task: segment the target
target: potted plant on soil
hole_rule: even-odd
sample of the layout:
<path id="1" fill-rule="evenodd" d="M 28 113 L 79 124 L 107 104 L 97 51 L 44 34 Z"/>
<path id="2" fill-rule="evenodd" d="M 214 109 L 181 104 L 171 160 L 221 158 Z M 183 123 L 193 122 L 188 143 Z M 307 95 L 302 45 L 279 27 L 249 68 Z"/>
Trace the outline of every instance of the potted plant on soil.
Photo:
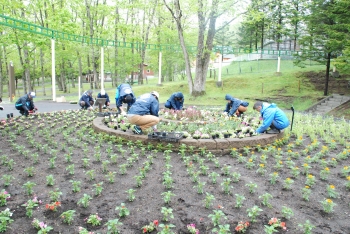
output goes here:
<path id="1" fill-rule="evenodd" d="M 195 133 L 192 135 L 193 139 L 199 139 L 200 137 L 201 136 L 197 133 Z"/>
<path id="2" fill-rule="evenodd" d="M 200 137 L 200 139 L 210 139 L 210 138 L 209 134 L 205 133 L 203 133 Z"/>
<path id="3" fill-rule="evenodd" d="M 227 131 L 223 133 L 224 138 L 228 138 L 232 135 L 227 129 Z"/>
<path id="4" fill-rule="evenodd" d="M 187 138 L 191 136 L 190 135 L 187 131 L 184 131 L 183 134 L 183 138 Z"/>
<path id="5" fill-rule="evenodd" d="M 125 123 L 121 123 L 118 125 L 121 130 L 125 132 L 127 132 L 125 131 L 129 128 L 128 127 Z"/>

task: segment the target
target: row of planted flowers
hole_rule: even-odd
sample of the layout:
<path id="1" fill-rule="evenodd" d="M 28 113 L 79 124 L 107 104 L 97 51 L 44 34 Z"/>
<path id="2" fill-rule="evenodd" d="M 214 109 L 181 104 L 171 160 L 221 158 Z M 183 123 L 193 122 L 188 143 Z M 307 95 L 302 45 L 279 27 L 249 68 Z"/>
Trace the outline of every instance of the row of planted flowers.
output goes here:
<path id="1" fill-rule="evenodd" d="M 300 172 L 305 175 L 306 182 L 305 183 L 309 188 L 305 187 L 303 194 L 303 199 L 307 200 L 311 192 L 311 188 L 317 185 L 315 178 L 311 173 L 312 165 L 322 166 L 320 173 L 320 178 L 326 181 L 332 171 L 327 167 L 329 166 L 336 168 L 338 164 L 345 161 L 349 155 L 349 143 L 345 141 L 344 150 L 339 152 L 335 158 L 326 158 L 330 151 L 339 148 L 343 143 L 334 141 L 327 142 L 328 146 L 319 146 L 321 142 L 315 139 L 308 145 L 303 148 L 304 138 L 298 137 L 293 144 L 288 144 L 285 151 L 279 149 L 271 146 L 267 147 L 245 148 L 242 156 L 236 150 L 232 150 L 232 156 L 248 170 L 255 170 L 260 176 L 269 175 L 271 184 L 275 184 L 279 180 L 278 173 L 272 172 L 269 174 L 267 170 L 268 165 L 277 172 L 282 170 L 291 171 L 292 176 L 281 180 L 285 190 L 293 190 L 292 186 Z M 188 155 L 185 150 L 182 156 L 184 164 L 189 168 L 188 173 L 196 184 L 194 187 L 198 193 L 203 193 L 205 185 L 203 181 L 198 180 L 200 174 L 207 175 L 214 181 L 215 174 L 208 172 L 209 168 L 204 162 L 214 162 L 219 168 L 222 167 L 223 174 L 235 178 L 239 175 L 231 173 L 229 165 L 221 165 L 216 157 L 203 149 L 199 155 L 194 154 Z M 69 147 L 64 147 L 64 144 L 55 146 L 52 134 L 49 130 L 45 130 L 38 126 L 36 130 L 41 134 L 47 143 L 54 146 L 56 149 L 51 149 L 44 144 L 38 145 L 34 142 L 30 143 L 33 147 L 43 152 L 50 153 L 49 168 L 55 168 L 55 162 L 58 147 L 62 147 L 61 150 L 65 152 L 65 158 L 67 163 L 71 161 L 71 156 L 69 152 Z M 7 132 L 9 140 L 13 140 L 11 146 L 25 157 L 33 157 L 35 160 L 34 154 L 28 153 L 27 149 L 15 144 L 16 134 L 23 134 L 29 137 L 32 132 L 29 132 L 24 129 L 19 130 L 23 125 L 14 123 L 15 131 Z M 328 197 L 321 201 L 324 211 L 328 213 L 333 213 L 335 204 L 331 198 L 339 196 L 336 192 L 335 187 L 331 184 L 327 187 Z M 229 228 L 225 223 L 220 221 L 225 219 L 220 209 L 214 211 L 210 217 L 217 231 L 221 233 L 228 233 L 227 228 Z M 123 174 L 127 168 L 132 167 L 133 163 L 137 161 L 138 157 L 132 149 L 136 143 L 128 142 L 129 154 L 125 164 L 120 164 L 120 173 Z M 143 181 L 146 176 L 145 169 L 155 155 L 149 154 L 143 171 L 140 168 L 140 175 L 134 176 L 137 186 L 141 187 Z M 269 221 L 277 226 L 270 225 L 266 227 L 265 233 L 271 233 L 278 228 L 283 228 L 287 225 L 277 218 L 273 218 Z M 75 131 L 68 126 L 64 125 L 54 133 L 61 132 L 68 143 L 72 141 L 70 135 Z M 247 208 L 247 215 L 252 223 L 256 219 L 262 210 L 258 207 Z M 78 145 L 86 140 L 89 130 L 85 127 L 84 130 L 76 132 L 77 138 L 73 141 Z M 101 146 L 97 136 L 94 157 L 96 162 L 101 160 Z M 229 178 L 225 178 L 221 184 L 223 191 L 229 193 L 233 190 L 230 184 Z M 164 226 L 154 229 L 162 233 L 172 233 L 171 229 L 172 225 L 164 222 Z M 163 182 L 164 186 L 172 186 L 172 178 L 169 173 L 164 173 Z M 60 202 L 52 200 L 46 206 L 49 211 L 53 211 L 59 207 Z M 90 153 L 84 151 L 83 168 L 89 168 Z M 236 231 L 242 230 L 242 232 L 250 226 L 248 222 L 242 221 L 236 226 Z M 272 197 L 265 193 L 261 195 L 262 204 L 267 207 L 270 203 L 269 200 Z M 32 224 L 40 227 L 40 230 L 50 226 L 36 219 Z M 253 182 L 245 184 L 248 189 L 254 193 L 258 185 Z M 169 203 L 172 192 L 167 191 L 163 194 L 165 203 Z M 169 219 L 171 213 L 170 208 L 164 207 L 161 212 Z M 95 171 L 89 170 L 85 173 L 90 180 L 94 180 Z M 44 121 L 38 125 L 43 124 L 48 127 L 52 127 L 57 122 L 56 119 L 50 123 Z M 3 161 L 10 171 L 11 160 L 8 156 Z M 349 174 L 349 167 L 344 166 L 342 175 L 347 178 Z M 74 174 L 74 168 L 69 164 L 66 169 L 67 172 Z M 206 198 L 206 202 L 209 202 L 208 208 L 212 205 L 212 198 L 209 194 Z M 304 231 L 313 227 L 309 222 L 303 225 Z M 168 162 L 169 155 L 170 151 L 164 151 L 164 159 Z M 95 187 L 97 193 L 102 187 L 103 183 L 97 183 Z M 82 200 L 81 205 L 90 199 L 85 195 L 78 201 Z M 196 232 L 196 224 L 189 224 L 189 228 Z M 125 150 L 118 147 L 118 150 L 121 156 L 125 155 Z M 102 222 L 96 214 L 92 214 L 91 221 L 96 219 Z M 26 190 L 34 186 L 30 183 L 25 183 L 28 185 L 23 185 Z M 3 190 L 5 200 L 9 199 L 10 194 Z M 281 213 L 286 215 L 291 214 L 290 209 L 286 209 Z M 241 195 L 237 197 L 236 203 L 245 200 Z M 275 146 L 282 146 L 287 142 L 276 142 Z M 25 170 L 30 178 L 31 170 L 28 166 Z M 114 154 L 109 154 L 112 163 L 115 158 Z M 257 157 L 253 150 L 264 154 Z M 305 163 L 297 165 L 292 161 L 300 161 Z M 193 166 L 196 161 L 199 167 L 195 170 Z M 48 185 L 52 178 L 48 175 L 47 179 Z M 113 152 L 113 148 L 107 147 L 106 150 Z M 91 120 L 91 116 L 82 120 L 86 121 Z M 171 168 L 170 164 L 166 163 L 165 168 Z M 126 206 L 121 206 L 120 210 L 126 210 Z M 336 138 L 339 131 L 335 131 L 334 138 Z M 85 233 L 86 229 L 81 228 L 81 233 Z M 288 156 L 287 160 L 283 160 L 283 156 Z M 140 149 L 148 147 L 140 145 Z M 275 163 L 271 162 L 271 158 L 275 159 Z M 102 167 L 106 161 L 101 161 Z M 133 193 L 128 189 L 128 195 Z M 72 183 L 73 188 L 78 184 Z M 108 170 L 103 170 L 109 175 Z M 299 128 L 296 132 L 300 132 Z M 69 217 L 69 214 L 64 216 Z"/>
<path id="2" fill-rule="evenodd" d="M 252 116 L 246 115 L 242 117 L 230 117 L 225 113 L 215 110 L 199 110 L 195 108 L 187 108 L 186 110 L 178 111 L 161 109 L 159 113 L 161 119 L 163 120 L 157 126 L 157 130 L 163 132 L 169 132 L 182 133 L 184 138 L 202 139 L 231 138 L 243 138 L 257 135 L 255 131 L 261 121 L 258 116 Z M 108 127 L 125 131 L 131 127 L 132 127 L 125 116 L 120 115 L 116 116 L 105 116 L 104 122 Z"/>

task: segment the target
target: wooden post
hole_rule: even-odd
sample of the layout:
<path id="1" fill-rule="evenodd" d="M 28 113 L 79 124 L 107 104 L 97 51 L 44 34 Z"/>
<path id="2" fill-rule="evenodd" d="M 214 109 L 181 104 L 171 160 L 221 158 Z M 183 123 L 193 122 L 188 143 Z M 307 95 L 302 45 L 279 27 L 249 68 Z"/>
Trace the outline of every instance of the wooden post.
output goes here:
<path id="1" fill-rule="evenodd" d="M 52 97 L 53 101 L 56 101 L 56 82 L 55 65 L 55 41 L 52 37 L 51 42 L 51 61 L 52 65 L 51 63 L 52 69 L 51 68 L 52 75 Z"/>
<path id="2" fill-rule="evenodd" d="M 221 54 L 219 54 L 219 62 L 218 77 L 218 82 L 221 82 L 222 76 L 222 65 L 223 55 Z"/>
<path id="3" fill-rule="evenodd" d="M 101 81 L 101 85 L 100 89 L 104 89 L 104 49 L 105 48 L 101 47 L 101 69 L 100 73 Z"/>
<path id="4" fill-rule="evenodd" d="M 162 85 L 161 80 L 162 70 L 161 72 L 162 66 L 162 51 L 159 51 L 159 71 L 158 84 L 156 85 L 160 86 Z"/>

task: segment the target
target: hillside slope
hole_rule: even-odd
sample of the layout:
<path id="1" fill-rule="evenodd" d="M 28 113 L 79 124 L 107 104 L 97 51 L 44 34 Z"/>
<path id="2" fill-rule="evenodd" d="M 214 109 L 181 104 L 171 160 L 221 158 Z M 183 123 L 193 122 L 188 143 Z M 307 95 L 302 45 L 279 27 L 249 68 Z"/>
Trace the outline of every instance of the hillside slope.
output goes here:
<path id="1" fill-rule="evenodd" d="M 350 89 L 348 85 L 348 83 L 350 80 L 350 75 L 342 75 L 338 78 L 335 78 L 331 76 L 330 76 L 328 89 L 328 93 L 331 94 L 338 94 L 350 96 Z M 314 85 L 315 89 L 322 91 L 324 90 L 324 86 L 325 76 L 324 72 L 307 72 L 302 74 Z M 331 115 L 338 118 L 342 118 L 343 117 L 350 120 L 350 101 L 349 101 L 334 109 L 326 115 Z"/>

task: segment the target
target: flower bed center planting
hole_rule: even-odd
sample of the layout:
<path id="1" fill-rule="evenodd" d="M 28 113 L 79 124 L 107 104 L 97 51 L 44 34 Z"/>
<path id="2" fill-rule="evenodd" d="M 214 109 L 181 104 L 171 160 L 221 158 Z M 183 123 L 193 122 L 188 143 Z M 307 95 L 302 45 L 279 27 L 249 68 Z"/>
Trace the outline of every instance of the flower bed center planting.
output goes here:
<path id="1" fill-rule="evenodd" d="M 261 145 L 270 144 L 283 137 L 284 133 L 276 134 L 265 134 L 257 135 L 254 130 L 260 125 L 260 120 L 258 116 L 252 116 L 246 115 L 242 118 L 234 117 L 228 117 L 226 114 L 214 109 L 200 110 L 193 108 L 188 108 L 184 111 L 162 110 L 158 111 L 162 120 L 157 126 L 158 132 L 155 133 L 150 129 L 146 132 L 147 136 L 133 134 L 131 130 L 132 126 L 126 117 L 119 115 L 112 115 L 101 118 L 95 118 L 93 126 L 96 131 L 112 134 L 132 140 L 138 140 L 150 142 L 156 144 L 160 142 L 164 144 L 170 143 L 176 146 L 183 144 L 196 148 L 206 147 L 208 150 L 215 151 L 222 153 L 229 153 L 231 148 L 242 148 L 246 146 Z"/>

